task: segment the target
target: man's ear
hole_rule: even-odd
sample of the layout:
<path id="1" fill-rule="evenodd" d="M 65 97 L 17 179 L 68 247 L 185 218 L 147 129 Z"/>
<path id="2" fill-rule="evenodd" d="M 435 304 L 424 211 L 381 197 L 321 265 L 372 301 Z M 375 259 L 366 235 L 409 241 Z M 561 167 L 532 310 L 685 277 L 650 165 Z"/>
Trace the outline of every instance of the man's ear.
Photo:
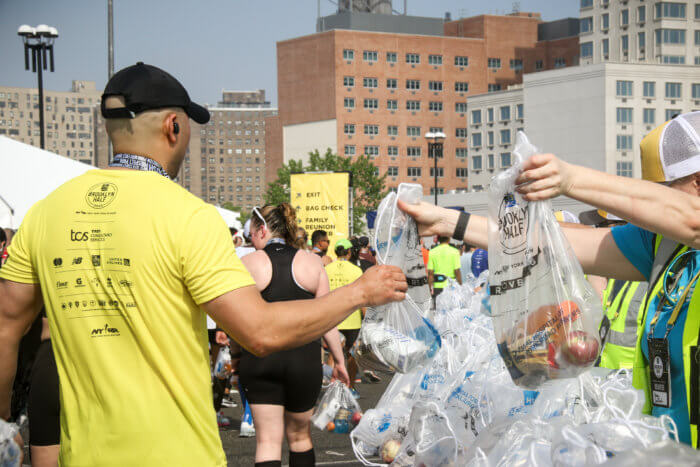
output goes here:
<path id="1" fill-rule="evenodd" d="M 693 179 L 693 184 L 694 188 L 696 191 L 697 196 L 700 196 L 700 171 L 696 173 L 695 172 Z"/>
<path id="2" fill-rule="evenodd" d="M 168 140 L 170 144 L 176 144 L 179 131 L 176 131 L 177 121 L 177 114 L 174 112 L 172 112 L 167 114 L 163 121 L 162 128 L 163 133 Z"/>

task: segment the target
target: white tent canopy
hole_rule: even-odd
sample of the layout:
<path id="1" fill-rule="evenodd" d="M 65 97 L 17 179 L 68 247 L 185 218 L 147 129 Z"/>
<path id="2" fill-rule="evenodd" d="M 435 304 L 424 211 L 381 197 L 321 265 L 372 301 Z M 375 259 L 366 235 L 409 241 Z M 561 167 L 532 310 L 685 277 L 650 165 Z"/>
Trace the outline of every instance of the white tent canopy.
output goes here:
<path id="1" fill-rule="evenodd" d="M 35 203 L 45 197 L 65 182 L 95 167 L 14 140 L 0 135 L 0 227 L 17 229 L 30 207 Z M 222 208 L 216 207 L 228 226 L 241 229 L 240 214 Z"/>

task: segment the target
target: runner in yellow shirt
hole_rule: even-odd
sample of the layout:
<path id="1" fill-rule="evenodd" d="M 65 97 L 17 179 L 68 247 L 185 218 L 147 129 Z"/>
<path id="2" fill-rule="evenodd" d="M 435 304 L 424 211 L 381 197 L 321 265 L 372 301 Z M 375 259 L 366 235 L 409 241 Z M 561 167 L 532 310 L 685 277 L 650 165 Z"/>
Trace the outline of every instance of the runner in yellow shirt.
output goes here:
<path id="1" fill-rule="evenodd" d="M 334 290 L 353 282 L 362 276 L 362 269 L 353 264 L 349 260 L 352 253 L 352 243 L 346 239 L 341 239 L 336 242 L 335 252 L 338 260 L 325 266 L 330 285 L 330 290 Z M 358 371 L 358 367 L 356 362 L 350 353 L 354 343 L 358 338 L 362 322 L 363 314 L 363 309 L 357 309 L 347 318 L 337 326 L 339 331 L 345 336 L 345 342 L 344 349 L 347 369 L 350 377 L 350 387 L 356 397 L 360 398 L 355 388 L 355 379 Z"/>
<path id="2" fill-rule="evenodd" d="M 64 184 L 29 210 L 9 250 L 9 259 L 0 271 L 0 417 L 7 418 L 19 340 L 44 304 L 47 312 L 60 382 L 61 432 L 59 464 L 74 466 L 220 466 L 226 464 L 212 404 L 205 311 L 235 340 L 258 356 L 295 347 L 317 339 L 359 307 L 404 299 L 407 283 L 397 268 L 373 268 L 351 285 L 314 300 L 266 303 L 235 253 L 228 229 L 215 209 L 170 180 L 177 175 L 190 140 L 189 117 L 202 124 L 209 120 L 209 111 L 191 102 L 182 84 L 161 69 L 140 63 L 115 73 L 102 96 L 102 113 L 116 154 L 109 170 L 92 170 Z"/>
<path id="3" fill-rule="evenodd" d="M 434 298 L 438 296 L 447 284 L 447 278 L 455 279 L 460 284 L 462 283 L 461 272 L 461 264 L 459 251 L 449 244 L 449 237 L 438 237 L 439 245 L 430 250 L 427 267 L 428 273 L 428 282 Z"/>

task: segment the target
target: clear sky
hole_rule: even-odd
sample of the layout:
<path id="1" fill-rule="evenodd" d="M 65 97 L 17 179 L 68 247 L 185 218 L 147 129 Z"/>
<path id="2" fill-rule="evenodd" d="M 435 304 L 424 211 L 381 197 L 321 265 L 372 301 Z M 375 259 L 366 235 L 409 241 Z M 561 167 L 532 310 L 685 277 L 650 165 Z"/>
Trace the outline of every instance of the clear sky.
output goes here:
<path id="1" fill-rule="evenodd" d="M 201 103 L 215 104 L 220 98 L 222 89 L 239 90 L 265 89 L 269 100 L 276 104 L 276 41 L 314 33 L 318 0 L 114 0 L 115 44 L 115 71 L 141 60 L 159 66 L 178 78 L 188 90 L 192 99 Z M 72 79 L 96 81 L 99 90 L 105 86 L 107 75 L 107 0 L 0 0 L 0 85 L 28 87 L 36 87 L 36 74 L 24 70 L 23 47 L 16 31 L 21 24 L 37 25 L 43 23 L 56 27 L 60 35 L 55 46 L 56 73 L 45 73 L 45 89 L 68 90 Z M 463 0 L 408 0 L 408 15 L 441 17 L 448 11 L 456 18 L 481 14 L 501 14 L 511 12 L 514 2 L 510 0 L 471 1 Z M 578 17 L 579 0 L 520 0 L 520 11 L 540 12 L 545 20 Z M 321 0 L 321 15 L 333 14 L 337 8 L 330 0 Z M 403 11 L 403 0 L 394 0 L 394 9 Z"/>

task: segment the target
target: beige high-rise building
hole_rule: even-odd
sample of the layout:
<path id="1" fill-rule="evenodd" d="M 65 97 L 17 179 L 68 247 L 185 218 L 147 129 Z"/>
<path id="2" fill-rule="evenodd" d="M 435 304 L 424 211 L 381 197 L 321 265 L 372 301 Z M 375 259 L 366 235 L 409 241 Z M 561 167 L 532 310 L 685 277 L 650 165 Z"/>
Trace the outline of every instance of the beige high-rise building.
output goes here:
<path id="1" fill-rule="evenodd" d="M 94 82 L 74 80 L 70 92 L 44 90 L 45 149 L 52 152 L 89 164 L 95 164 L 100 151 L 106 153 L 106 144 L 102 148 L 96 143 L 97 119 L 101 94 Z M 38 90 L 34 88 L 25 88 L 0 86 L 0 134 L 34 146 L 40 147 L 40 131 Z"/>
<path id="2" fill-rule="evenodd" d="M 265 174 L 266 152 L 266 118 L 277 116 L 277 109 L 272 107 L 265 99 L 265 91 L 223 91 L 222 101 L 210 108 L 211 118 L 207 124 L 201 125 L 191 122 L 192 127 L 190 145 L 184 162 L 176 180 L 189 191 L 206 201 L 218 204 L 231 203 L 236 206 L 249 209 L 257 205 L 262 205 L 267 182 Z"/>

